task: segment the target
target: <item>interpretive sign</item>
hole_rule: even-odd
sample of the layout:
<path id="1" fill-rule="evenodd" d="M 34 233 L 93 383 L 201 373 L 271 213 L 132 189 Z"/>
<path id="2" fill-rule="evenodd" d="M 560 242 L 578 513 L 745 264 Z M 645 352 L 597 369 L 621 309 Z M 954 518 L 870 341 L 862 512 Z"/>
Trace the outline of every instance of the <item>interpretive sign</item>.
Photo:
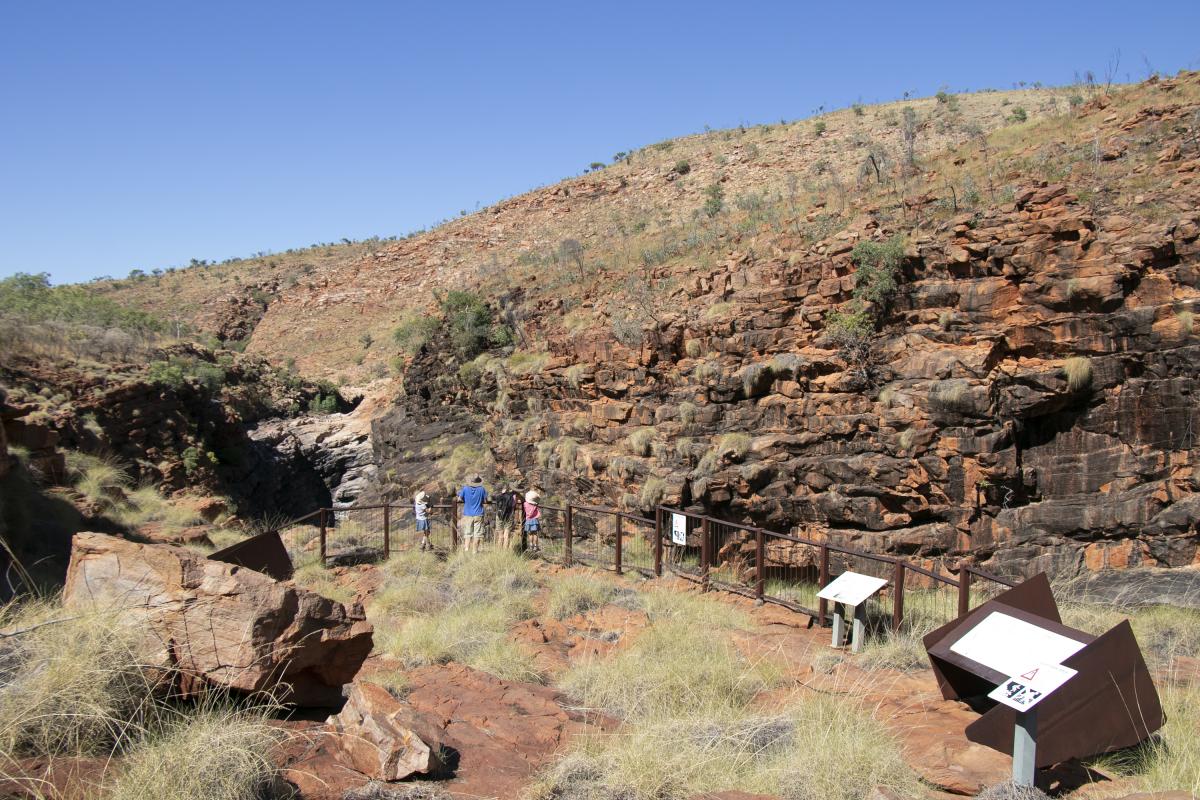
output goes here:
<path id="1" fill-rule="evenodd" d="M 1074 670 L 1055 663 L 1041 663 L 1030 666 L 1006 680 L 987 696 L 992 699 L 1019 711 L 1027 711 L 1078 673 Z"/>
<path id="2" fill-rule="evenodd" d="M 1164 721 L 1160 700 L 1127 619 L 1099 637 L 1063 624 L 1047 577 L 1043 573 L 1016 586 L 923 637 L 940 690 L 946 699 L 970 699 L 974 707 L 987 710 L 966 728 L 967 739 L 1013 756 L 1015 781 L 1030 785 L 1037 768 L 1135 746 L 1160 728 Z"/>
<path id="3" fill-rule="evenodd" d="M 858 606 L 889 582 L 887 580 L 871 576 L 848 571 L 844 572 L 818 592 L 818 597 L 837 603 L 844 603 L 851 606 Z"/>
<path id="4" fill-rule="evenodd" d="M 866 616 L 865 601 L 887 584 L 887 580 L 848 571 L 844 572 L 818 592 L 818 597 L 834 603 L 831 647 L 839 648 L 845 646 L 845 622 L 842 605 L 854 607 L 851 641 L 851 652 L 858 653 L 864 644 L 866 629 Z"/>
<path id="5" fill-rule="evenodd" d="M 1007 676 L 1018 675 L 1031 663 L 1058 664 L 1086 646 L 1086 642 L 1073 639 L 1011 615 L 996 611 L 989 614 L 950 647 L 951 651 Z"/>
<path id="6" fill-rule="evenodd" d="M 677 513 L 672 513 L 672 519 L 671 538 L 672 544 L 686 546 L 687 542 L 687 519 L 685 515 Z"/>

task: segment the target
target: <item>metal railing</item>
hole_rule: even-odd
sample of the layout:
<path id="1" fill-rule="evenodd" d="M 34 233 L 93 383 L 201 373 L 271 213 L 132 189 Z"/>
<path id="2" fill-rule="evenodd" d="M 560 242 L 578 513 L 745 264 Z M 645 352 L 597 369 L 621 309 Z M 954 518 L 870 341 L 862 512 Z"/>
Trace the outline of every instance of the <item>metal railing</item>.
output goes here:
<path id="1" fill-rule="evenodd" d="M 626 511 L 566 503 L 564 507 L 541 505 L 537 556 L 549 561 L 660 576 L 667 571 L 701 584 L 705 588 L 732 592 L 806 614 L 823 626 L 831 616 L 827 601 L 817 598 L 818 590 L 847 570 L 886 579 L 886 586 L 867 602 L 867 620 L 873 628 L 929 630 L 957 617 L 1015 583 L 960 561 L 952 573 L 943 572 L 939 564 L 924 565 L 903 559 L 662 506 L 649 519 Z M 321 564 L 389 557 L 394 546 L 406 539 L 399 549 L 412 549 L 419 540 L 411 504 L 385 504 L 319 510 L 288 525 L 317 525 Z M 460 505 L 457 499 L 429 506 L 430 540 L 436 551 L 452 551 L 460 545 L 459 519 Z M 527 551 L 520 503 L 508 519 L 501 518 L 490 502 L 484 513 L 484 545 L 494 547 L 506 540 L 512 548 Z"/>

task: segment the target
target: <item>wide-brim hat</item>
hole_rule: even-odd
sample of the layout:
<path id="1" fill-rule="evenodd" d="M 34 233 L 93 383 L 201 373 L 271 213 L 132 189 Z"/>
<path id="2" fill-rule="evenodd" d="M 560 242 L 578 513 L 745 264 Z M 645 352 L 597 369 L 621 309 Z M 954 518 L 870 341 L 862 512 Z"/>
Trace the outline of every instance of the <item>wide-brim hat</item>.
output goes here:
<path id="1" fill-rule="evenodd" d="M 475 474 L 468 480 L 468 484 L 474 486 L 481 486 L 483 483 L 483 479 L 481 475 Z"/>
<path id="2" fill-rule="evenodd" d="M 415 496 L 415 500 L 419 502 L 424 500 L 428 498 L 428 493 L 422 490 L 417 492 Z"/>
<path id="3" fill-rule="evenodd" d="M 531 503 L 535 503 L 541 498 L 538 492 L 534 490 L 529 490 L 525 495 L 525 501 Z"/>

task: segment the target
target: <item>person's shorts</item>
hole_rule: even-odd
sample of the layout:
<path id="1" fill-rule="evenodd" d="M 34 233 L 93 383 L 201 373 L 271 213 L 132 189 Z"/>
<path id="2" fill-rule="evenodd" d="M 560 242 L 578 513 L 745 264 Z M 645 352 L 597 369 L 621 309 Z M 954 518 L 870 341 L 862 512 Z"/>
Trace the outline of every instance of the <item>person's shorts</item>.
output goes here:
<path id="1" fill-rule="evenodd" d="M 484 526 L 482 516 L 477 516 L 469 517 L 465 516 L 460 518 L 460 523 L 459 527 L 461 534 L 464 538 L 479 538 L 483 536 Z"/>
<path id="2" fill-rule="evenodd" d="M 528 533 L 537 533 L 540 529 L 540 520 L 535 519 L 533 520 L 527 520 L 524 524 L 524 530 Z"/>
<path id="3" fill-rule="evenodd" d="M 429 519 L 416 519 L 416 531 L 422 533 L 428 533 L 431 528 Z"/>

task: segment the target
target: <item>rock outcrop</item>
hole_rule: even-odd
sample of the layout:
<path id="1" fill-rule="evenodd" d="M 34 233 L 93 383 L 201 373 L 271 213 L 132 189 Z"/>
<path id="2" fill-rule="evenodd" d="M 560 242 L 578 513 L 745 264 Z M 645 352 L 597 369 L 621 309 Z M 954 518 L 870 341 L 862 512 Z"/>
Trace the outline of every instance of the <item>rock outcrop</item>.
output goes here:
<path id="1" fill-rule="evenodd" d="M 345 704 L 339 714 L 330 718 L 344 761 L 369 778 L 381 781 L 400 781 L 415 775 L 429 775 L 442 769 L 438 751 L 440 747 L 431 724 L 415 717 L 410 708 L 395 698 L 382 686 L 364 682 L 355 682 L 350 687 Z M 413 729 L 413 725 L 426 729 L 427 741 Z"/>
<path id="2" fill-rule="evenodd" d="M 352 680 L 372 648 L 372 628 L 359 608 L 348 609 L 339 603 L 247 569 L 209 559 L 178 546 L 141 544 L 102 534 L 84 532 L 76 534 L 64 590 L 64 603 L 68 608 L 90 606 L 120 609 L 145 621 L 147 635 L 160 647 L 164 660 L 180 670 L 187 688 L 204 684 L 248 692 L 274 689 L 279 683 L 286 684 L 285 699 L 298 705 L 333 706 L 342 700 L 342 686 Z"/>
<path id="3" fill-rule="evenodd" d="M 353 504 L 375 477 L 376 469 L 370 439 L 370 425 L 353 414 L 330 414 L 265 421 L 249 431 L 249 435 L 263 451 L 270 450 L 281 463 L 303 465 L 296 473 L 313 473 L 322 480 L 334 507 L 344 507 Z M 303 508 L 307 498 L 310 503 L 313 492 L 307 483 L 295 486 L 297 497 L 286 499 L 290 508 Z M 287 486 L 281 486 L 276 493 L 286 497 Z"/>

